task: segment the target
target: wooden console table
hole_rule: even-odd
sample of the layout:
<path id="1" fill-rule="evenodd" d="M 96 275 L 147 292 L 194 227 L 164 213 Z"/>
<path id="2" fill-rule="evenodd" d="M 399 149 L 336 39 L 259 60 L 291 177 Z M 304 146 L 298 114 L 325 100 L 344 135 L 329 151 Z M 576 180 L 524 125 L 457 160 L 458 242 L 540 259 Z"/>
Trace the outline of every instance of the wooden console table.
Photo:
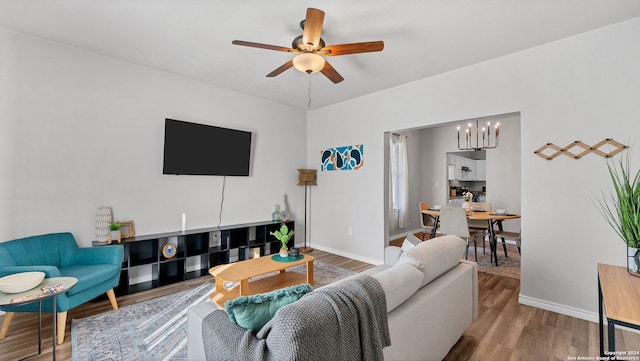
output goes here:
<path id="1" fill-rule="evenodd" d="M 608 334 L 608 340 L 607 355 L 615 355 L 615 326 L 618 325 L 640 330 L 640 278 L 630 275 L 625 267 L 616 266 L 598 263 L 599 326 L 600 356 L 605 357 L 604 332 L 604 316 L 606 313 Z"/>
<path id="2" fill-rule="evenodd" d="M 313 266 L 314 257 L 306 254 L 299 260 L 288 262 L 280 262 L 272 260 L 271 256 L 266 256 L 225 265 L 220 265 L 213 268 L 208 272 L 215 277 L 216 291 L 210 296 L 211 300 L 223 310 L 225 301 L 239 297 L 272 291 L 277 289 L 304 283 L 314 284 Z M 306 263 L 306 275 L 296 272 L 286 272 L 285 269 Z M 249 279 L 270 273 L 279 271 L 279 273 L 250 283 Z M 224 288 L 224 281 L 238 282 L 238 285 L 228 288 Z"/>

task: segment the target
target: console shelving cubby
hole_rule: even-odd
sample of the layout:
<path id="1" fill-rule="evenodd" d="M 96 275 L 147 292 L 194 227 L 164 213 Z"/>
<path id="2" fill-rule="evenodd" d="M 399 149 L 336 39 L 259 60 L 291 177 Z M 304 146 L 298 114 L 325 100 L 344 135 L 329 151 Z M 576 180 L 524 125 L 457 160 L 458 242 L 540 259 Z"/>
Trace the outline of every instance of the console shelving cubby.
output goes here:
<path id="1" fill-rule="evenodd" d="M 245 260 L 257 255 L 264 256 L 277 253 L 281 244 L 269 233 L 280 228 L 282 221 L 264 221 L 242 224 L 137 236 L 121 240 L 124 252 L 119 286 L 115 290 L 117 295 L 125 295 L 208 275 L 208 271 L 211 267 L 232 262 Z M 163 248 L 168 242 L 176 247 L 175 256 L 168 258 L 163 255 Z M 290 229 L 295 229 L 295 222 L 292 220 L 285 222 Z M 289 248 L 294 246 L 294 235 L 288 243 Z M 105 245 L 94 241 L 93 246 L 97 247 Z"/>

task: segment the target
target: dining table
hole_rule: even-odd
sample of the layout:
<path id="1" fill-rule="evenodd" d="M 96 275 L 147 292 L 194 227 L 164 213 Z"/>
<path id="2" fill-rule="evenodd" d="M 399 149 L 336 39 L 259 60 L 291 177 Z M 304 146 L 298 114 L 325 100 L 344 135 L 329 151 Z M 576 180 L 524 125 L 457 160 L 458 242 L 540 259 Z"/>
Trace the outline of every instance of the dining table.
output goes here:
<path id="1" fill-rule="evenodd" d="M 495 227 L 497 226 L 499 231 L 503 230 L 502 221 L 521 218 L 521 215 L 517 213 L 499 213 L 494 210 L 487 211 L 475 210 L 469 210 L 466 217 L 470 220 L 474 220 L 487 221 L 488 223 L 489 240 L 491 253 L 491 262 L 495 261 L 496 267 L 499 266 L 497 254 L 497 238 L 495 232 Z M 440 213 L 440 209 L 430 208 L 422 211 L 422 213 L 434 219 L 434 224 L 432 229 L 430 238 L 435 237 L 439 223 Z"/>

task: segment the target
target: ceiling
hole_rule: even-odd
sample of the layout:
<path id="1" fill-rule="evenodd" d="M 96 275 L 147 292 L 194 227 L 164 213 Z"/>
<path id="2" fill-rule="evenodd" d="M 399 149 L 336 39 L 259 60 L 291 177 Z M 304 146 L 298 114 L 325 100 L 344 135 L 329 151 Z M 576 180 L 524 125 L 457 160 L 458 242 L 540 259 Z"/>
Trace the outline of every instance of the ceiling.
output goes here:
<path id="1" fill-rule="evenodd" d="M 303 109 L 322 107 L 480 62 L 640 16 L 640 0 L 379 0 L 321 1 L 277 0 L 271 1 L 209 0 L 0 0 L 0 26 L 19 32 L 183 76 L 235 91 Z M 346 80 L 335 85 L 319 73 L 308 75 L 291 68 L 273 79 L 264 76 L 292 58 L 293 54 L 232 45 L 234 39 L 290 47 L 293 39 L 302 33 L 298 23 L 304 18 L 307 6 L 326 11 L 322 36 L 327 45 L 367 41 L 383 40 L 386 48 L 381 52 L 328 57 L 328 61 Z"/>

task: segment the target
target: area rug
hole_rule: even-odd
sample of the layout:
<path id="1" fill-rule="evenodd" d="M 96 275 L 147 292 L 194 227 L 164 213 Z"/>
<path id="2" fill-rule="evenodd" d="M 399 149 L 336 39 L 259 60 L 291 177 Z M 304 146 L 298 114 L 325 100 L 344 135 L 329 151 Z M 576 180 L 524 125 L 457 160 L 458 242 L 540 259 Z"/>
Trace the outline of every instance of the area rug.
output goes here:
<path id="1" fill-rule="evenodd" d="M 498 268 L 490 259 L 489 245 L 487 241 L 486 254 L 483 254 L 483 249 L 480 243 L 478 245 L 478 271 L 482 272 L 515 279 L 520 279 L 520 255 L 516 246 L 507 244 L 507 253 L 508 257 L 504 257 L 504 251 L 501 243 L 498 243 Z M 469 260 L 474 260 L 474 251 L 473 247 L 469 247 Z"/>
<path id="2" fill-rule="evenodd" d="M 72 361 L 135 361 L 186 360 L 187 342 L 186 322 L 189 307 L 198 303 L 207 302 L 215 287 L 213 281 L 205 281 L 203 284 L 191 290 L 180 292 L 120 308 L 119 312 L 106 312 L 85 318 L 72 320 Z M 346 277 L 355 273 L 349 270 L 316 260 L 314 264 L 314 279 L 316 288 Z M 306 273 L 306 266 L 301 265 L 288 269 L 295 272 Z"/>

